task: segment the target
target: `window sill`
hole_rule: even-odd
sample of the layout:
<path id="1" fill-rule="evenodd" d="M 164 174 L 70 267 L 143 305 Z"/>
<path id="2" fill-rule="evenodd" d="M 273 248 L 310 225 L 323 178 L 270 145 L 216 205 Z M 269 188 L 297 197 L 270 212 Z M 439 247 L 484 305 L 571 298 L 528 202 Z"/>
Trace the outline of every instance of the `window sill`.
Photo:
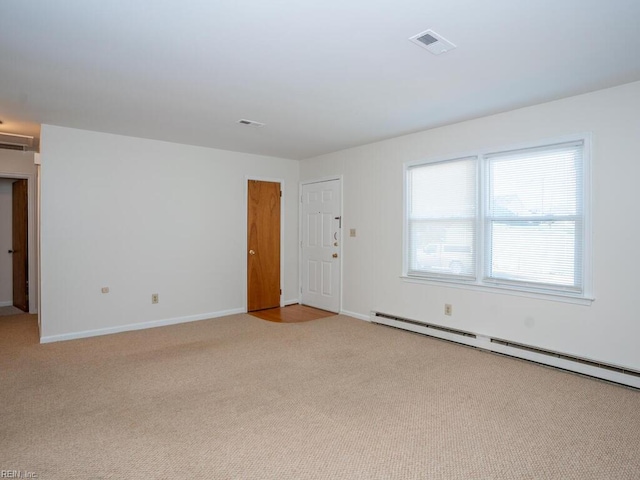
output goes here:
<path id="1" fill-rule="evenodd" d="M 542 292 L 520 288 L 514 288 L 506 286 L 495 286 L 483 285 L 475 283 L 445 279 L 440 279 L 436 280 L 431 278 L 414 276 L 402 275 L 401 278 L 403 282 L 410 283 L 431 285 L 440 287 L 464 289 L 489 293 L 524 297 L 580 305 L 590 306 L 595 299 L 589 298 Z"/>

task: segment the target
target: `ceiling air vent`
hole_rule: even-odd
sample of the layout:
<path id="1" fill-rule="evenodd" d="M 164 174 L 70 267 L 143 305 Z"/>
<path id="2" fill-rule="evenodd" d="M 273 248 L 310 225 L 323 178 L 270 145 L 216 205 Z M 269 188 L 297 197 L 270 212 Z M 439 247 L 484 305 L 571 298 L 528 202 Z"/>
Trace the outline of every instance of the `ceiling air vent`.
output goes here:
<path id="1" fill-rule="evenodd" d="M 434 30 L 427 30 L 409 38 L 410 41 L 426 49 L 434 55 L 439 55 L 457 47 L 452 43 L 433 31 Z"/>
<path id="2" fill-rule="evenodd" d="M 22 151 L 29 151 L 34 149 L 34 138 L 30 136 L 21 135 L 5 133 L 0 133 L 0 149 L 6 149 Z"/>
<path id="3" fill-rule="evenodd" d="M 261 127 L 265 126 L 265 124 L 260 122 L 244 119 L 240 119 L 237 123 L 241 124 L 242 125 L 256 127 Z"/>

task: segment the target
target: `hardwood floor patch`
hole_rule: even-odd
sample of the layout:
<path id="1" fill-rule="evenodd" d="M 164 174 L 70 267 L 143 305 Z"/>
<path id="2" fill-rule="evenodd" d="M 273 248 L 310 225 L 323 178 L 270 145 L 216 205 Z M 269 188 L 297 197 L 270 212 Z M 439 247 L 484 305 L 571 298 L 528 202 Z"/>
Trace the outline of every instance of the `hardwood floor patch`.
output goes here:
<path id="1" fill-rule="evenodd" d="M 250 312 L 248 313 L 251 315 L 258 318 L 269 321 L 283 323 L 293 323 L 309 321 L 336 315 L 336 313 L 318 309 L 304 305 L 297 304 L 294 305 Z"/>

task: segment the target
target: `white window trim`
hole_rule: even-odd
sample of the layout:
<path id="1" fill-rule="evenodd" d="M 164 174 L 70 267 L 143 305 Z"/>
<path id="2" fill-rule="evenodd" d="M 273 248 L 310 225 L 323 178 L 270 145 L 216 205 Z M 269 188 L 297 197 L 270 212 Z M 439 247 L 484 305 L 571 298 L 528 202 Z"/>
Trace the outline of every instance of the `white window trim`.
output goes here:
<path id="1" fill-rule="evenodd" d="M 403 238 L 402 273 L 400 277 L 404 282 L 455 288 L 468 289 L 498 294 L 511 295 L 590 306 L 594 300 L 592 268 L 592 185 L 591 166 L 592 136 L 589 132 L 546 139 L 538 141 L 477 150 L 450 155 L 412 161 L 403 163 Z M 486 254 L 484 220 L 486 197 L 480 188 L 486 188 L 484 156 L 493 153 L 549 146 L 556 144 L 583 141 L 583 206 L 584 210 L 583 227 L 583 291 L 580 295 L 572 292 L 547 291 L 543 288 L 514 285 L 491 280 L 483 280 L 485 268 Z M 444 276 L 436 274 L 418 275 L 409 275 L 409 234 L 408 230 L 409 218 L 409 171 L 411 167 L 442 162 L 465 157 L 477 157 L 477 179 L 478 213 L 476 219 L 476 278 L 472 280 L 459 279 L 450 275 Z"/>

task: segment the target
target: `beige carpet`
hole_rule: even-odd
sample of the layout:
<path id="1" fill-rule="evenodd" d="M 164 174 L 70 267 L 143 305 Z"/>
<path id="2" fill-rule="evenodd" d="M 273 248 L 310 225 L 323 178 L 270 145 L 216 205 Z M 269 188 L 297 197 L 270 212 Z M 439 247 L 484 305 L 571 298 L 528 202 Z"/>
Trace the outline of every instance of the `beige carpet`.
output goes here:
<path id="1" fill-rule="evenodd" d="M 34 471 L 40 479 L 577 479 L 640 479 L 640 392 L 398 330 L 340 316 L 294 324 L 271 323 L 245 315 L 55 344 L 37 345 L 34 317 L 26 315 L 0 318 L 0 470 Z"/>

